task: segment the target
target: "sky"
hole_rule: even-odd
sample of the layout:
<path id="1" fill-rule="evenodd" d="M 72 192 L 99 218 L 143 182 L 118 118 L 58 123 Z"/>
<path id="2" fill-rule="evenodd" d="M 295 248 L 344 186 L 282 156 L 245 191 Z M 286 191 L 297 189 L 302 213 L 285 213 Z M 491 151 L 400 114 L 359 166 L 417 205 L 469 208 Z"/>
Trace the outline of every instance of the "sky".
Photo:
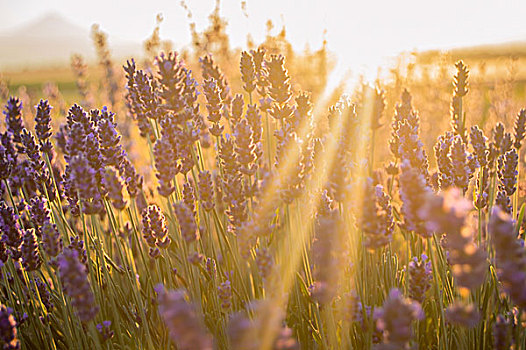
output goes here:
<path id="1" fill-rule="evenodd" d="M 286 24 L 288 38 L 297 49 L 303 49 L 307 43 L 316 50 L 326 37 L 328 46 L 338 57 L 339 65 L 356 71 L 381 64 L 386 57 L 393 56 L 402 51 L 421 50 L 437 48 L 442 49 L 453 47 L 519 40 L 526 40 L 526 0 L 442 0 L 438 1 L 416 0 L 368 0 L 364 1 L 348 0 L 246 0 L 247 18 L 241 8 L 241 0 L 222 0 L 221 13 L 229 22 L 228 31 L 232 44 L 238 47 L 244 47 L 248 32 L 258 43 L 263 40 L 266 30 L 266 20 L 271 19 L 277 29 Z M 11 29 L 51 12 L 56 12 L 85 28 L 96 22 L 112 37 L 141 42 L 153 31 L 156 14 L 162 13 L 164 18 L 161 28 L 161 39 L 170 39 L 178 46 L 188 43 L 190 38 L 185 10 L 180 5 L 180 0 L 83 0 L 0 0 L 0 32 Z M 186 0 L 199 30 L 207 26 L 208 16 L 215 6 L 215 0 Z"/>

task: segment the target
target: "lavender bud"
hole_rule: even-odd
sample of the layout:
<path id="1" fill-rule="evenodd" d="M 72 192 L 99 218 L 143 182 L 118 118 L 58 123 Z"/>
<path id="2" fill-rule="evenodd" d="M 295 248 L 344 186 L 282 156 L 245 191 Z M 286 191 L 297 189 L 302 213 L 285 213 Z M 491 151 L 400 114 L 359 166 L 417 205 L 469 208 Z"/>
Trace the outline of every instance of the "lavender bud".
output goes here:
<path id="1" fill-rule="evenodd" d="M 164 247 L 165 245 L 169 244 L 170 240 L 168 236 L 168 231 L 166 225 L 166 219 L 160 208 L 156 205 L 149 205 L 142 215 L 143 231 L 143 236 L 149 246 L 153 248 L 160 245 Z"/>
<path id="2" fill-rule="evenodd" d="M 143 178 L 137 171 L 135 167 L 132 162 L 127 158 L 129 157 L 124 157 L 122 161 L 121 167 L 119 170 L 121 175 L 124 179 L 129 196 L 135 198 L 139 193 L 142 189 L 143 185 Z"/>
<path id="3" fill-rule="evenodd" d="M 116 130 L 116 124 L 114 121 L 114 113 L 108 111 L 106 107 L 103 107 L 101 111 L 101 119 L 98 124 L 97 128 L 101 151 L 104 160 L 103 161 L 106 166 L 112 165 L 119 169 L 125 153 L 120 144 L 121 137 Z"/>
<path id="4" fill-rule="evenodd" d="M 42 262 L 38 248 L 38 245 L 35 233 L 35 230 L 33 228 L 25 230 L 25 231 L 21 248 L 22 259 L 22 263 L 24 267 L 28 272 L 37 270 L 41 267 Z"/>
<path id="5" fill-rule="evenodd" d="M 515 223 L 509 215 L 495 207 L 490 219 L 489 228 L 495 250 L 496 264 L 499 279 L 503 286 L 505 291 L 509 294 L 513 302 L 518 305 L 522 310 L 526 309 L 526 254 L 524 248 L 524 241 L 517 238 L 515 227 Z"/>
<path id="6" fill-rule="evenodd" d="M 103 342 L 105 342 L 110 339 L 114 337 L 114 331 L 110 329 L 111 325 L 111 321 L 107 320 L 96 325 L 97 330 L 101 336 Z"/>
<path id="7" fill-rule="evenodd" d="M 88 274 L 86 266 L 79 260 L 79 255 L 76 250 L 68 248 L 64 250 L 59 259 L 59 273 L 62 283 L 64 291 L 71 299 L 72 304 L 76 310 L 79 317 L 82 322 L 86 323 L 94 318 L 99 311 L 99 307 L 95 304 L 95 300 L 88 278 Z"/>
<path id="8" fill-rule="evenodd" d="M 415 256 L 410 263 L 408 271 L 410 280 L 409 289 L 409 294 L 412 299 L 419 302 L 419 303 L 423 303 L 425 296 L 426 291 L 430 288 L 430 284 L 432 277 L 432 272 L 431 263 L 424 253 L 419 260 Z"/>
<path id="9" fill-rule="evenodd" d="M 37 277 L 35 279 L 35 283 L 37 287 L 40 298 L 42 302 L 46 308 L 47 311 L 50 312 L 54 309 L 54 304 L 53 304 L 51 295 L 49 289 L 47 285 L 41 278 Z"/>
<path id="10" fill-rule="evenodd" d="M 0 304 L 0 343 L 3 349 L 8 350 L 15 350 L 20 349 L 20 344 L 17 338 L 17 322 L 13 315 L 13 311 L 11 308 L 7 308 L 3 305 Z"/>
<path id="11" fill-rule="evenodd" d="M 47 255 L 54 258 L 58 256 L 62 250 L 62 239 L 57 229 L 56 225 L 48 221 L 46 221 L 41 228 L 43 248 Z"/>
<path id="12" fill-rule="evenodd" d="M 155 167 L 157 171 L 156 175 L 159 181 L 158 191 L 161 196 L 168 197 L 176 189 L 172 184 L 173 179 L 177 174 L 178 170 L 175 163 L 175 156 L 173 148 L 169 140 L 163 136 L 155 142 L 154 151 Z"/>
<path id="13" fill-rule="evenodd" d="M 22 234 L 18 223 L 18 219 L 15 214 L 13 208 L 9 207 L 3 200 L 0 200 L 0 224 L 1 230 L 3 234 L 1 239 L 9 248 L 10 253 L 14 260 L 20 259 L 20 246 L 22 243 Z"/>
<path id="14" fill-rule="evenodd" d="M 402 202 L 402 206 L 401 211 L 404 217 L 404 227 L 408 230 L 415 232 L 426 238 L 432 236 L 432 231 L 427 230 L 425 222 L 420 216 L 419 211 L 427 200 L 427 195 L 432 191 L 427 185 L 424 176 L 416 169 L 412 168 L 408 161 L 404 161 L 401 166 L 402 172 L 399 179 L 400 185 L 399 191 Z"/>
<path id="15" fill-rule="evenodd" d="M 171 338 L 180 350 L 212 350 L 212 341 L 210 337 L 207 333 L 192 304 L 188 303 L 185 299 L 185 293 L 181 290 L 165 291 L 163 285 L 155 287 L 158 294 L 158 310 L 169 332 Z"/>
<path id="16" fill-rule="evenodd" d="M 473 150 L 473 154 L 478 164 L 481 168 L 487 165 L 488 158 L 489 152 L 486 145 L 488 139 L 484 135 L 482 130 L 477 126 L 472 126 L 470 130 L 470 142 L 472 146 Z"/>
<path id="17" fill-rule="evenodd" d="M 24 127 L 21 113 L 22 111 L 22 102 L 18 98 L 14 97 L 10 97 L 7 102 L 5 109 L 6 109 L 3 113 L 5 116 L 6 130 L 12 135 L 14 143 L 21 144 L 21 132 Z"/>
<path id="18" fill-rule="evenodd" d="M 217 272 L 216 264 L 215 260 L 211 258 L 207 258 L 206 261 L 205 267 L 207 272 L 212 279 L 215 279 Z"/>
<path id="19" fill-rule="evenodd" d="M 42 233 L 42 228 L 45 223 L 51 220 L 50 211 L 47 207 L 47 198 L 38 196 L 40 197 L 35 197 L 30 199 L 29 207 L 29 211 L 31 215 L 32 224 L 35 228 L 37 236 L 41 237 Z"/>
<path id="20" fill-rule="evenodd" d="M 498 177 L 500 181 L 499 189 L 505 191 L 508 197 L 512 196 L 516 190 L 517 184 L 517 179 L 518 173 L 517 169 L 518 165 L 518 155 L 517 150 L 513 149 L 498 158 Z"/>
<path id="21" fill-rule="evenodd" d="M 179 225 L 182 237 L 188 244 L 199 239 L 199 235 L 193 214 L 190 208 L 183 202 L 178 203 L 174 204 L 174 209 Z"/>
<path id="22" fill-rule="evenodd" d="M 118 174 L 117 170 L 112 167 L 107 167 L 104 176 L 104 185 L 110 199 L 115 209 L 119 210 L 123 210 L 127 207 L 127 202 L 124 197 L 123 193 L 124 185 L 122 180 Z"/>
<path id="23" fill-rule="evenodd" d="M 40 100 L 39 104 L 36 106 L 35 123 L 35 131 L 41 147 L 42 152 L 46 153 L 51 161 L 53 154 L 53 146 L 49 139 L 52 135 L 51 128 L 51 117 L 50 113 L 52 108 L 49 104 L 47 100 Z"/>
<path id="24" fill-rule="evenodd" d="M 221 283 L 218 287 L 218 294 L 219 298 L 221 301 L 221 307 L 224 309 L 230 309 L 232 305 L 232 295 L 231 284 L 229 280 L 224 281 L 226 282 Z"/>
<path id="25" fill-rule="evenodd" d="M 411 325 L 414 320 L 418 320 L 423 318 L 423 312 L 419 304 L 403 297 L 401 293 L 398 289 L 392 289 L 384 303 L 382 308 L 378 309 L 376 313 L 378 318 L 377 324 L 380 329 L 384 331 L 384 342 L 393 346 L 397 346 L 401 349 L 406 348 L 412 336 L 412 332 Z"/>
<path id="26" fill-rule="evenodd" d="M 21 133 L 21 140 L 25 154 L 27 155 L 30 164 L 32 168 L 35 172 L 40 172 L 45 164 L 41 157 L 40 150 L 40 146 L 36 142 L 35 138 L 31 132 L 24 128 Z"/>
<path id="27" fill-rule="evenodd" d="M 394 230 L 394 220 L 392 214 L 392 209 L 389 196 L 383 190 L 382 186 L 378 185 L 373 188 L 372 179 L 367 178 L 364 191 L 364 198 L 359 224 L 366 237 L 365 246 L 373 250 L 384 246 L 390 242 L 392 234 Z"/>
<path id="28" fill-rule="evenodd" d="M 244 84 L 243 87 L 246 92 L 250 94 L 255 88 L 255 81 L 256 77 L 255 72 L 255 67 L 253 59 L 251 55 L 244 50 L 241 54 L 240 67 L 241 73 L 241 77 Z"/>
<path id="29" fill-rule="evenodd" d="M 214 188 L 211 175 L 209 171 L 200 171 L 199 174 L 199 180 L 198 185 L 199 195 L 201 202 L 201 204 L 206 211 L 210 211 L 214 208 L 215 204 L 214 193 Z"/>
<path id="30" fill-rule="evenodd" d="M 259 272 L 262 278 L 265 279 L 270 276 L 273 266 L 273 260 L 272 256 L 268 250 L 267 248 L 260 248 L 256 250 L 256 262 L 258 269 Z"/>
<path id="31" fill-rule="evenodd" d="M 526 135 L 526 109 L 521 109 L 519 113 L 516 118 L 514 128 L 514 147 L 518 150 L 521 148 L 523 139 Z"/>

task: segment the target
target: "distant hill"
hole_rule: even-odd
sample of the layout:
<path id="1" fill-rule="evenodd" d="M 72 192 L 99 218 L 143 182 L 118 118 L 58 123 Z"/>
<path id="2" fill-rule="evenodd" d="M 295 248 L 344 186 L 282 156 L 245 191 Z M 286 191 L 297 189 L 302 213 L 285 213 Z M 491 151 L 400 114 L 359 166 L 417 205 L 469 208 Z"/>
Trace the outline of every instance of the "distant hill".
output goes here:
<path id="1" fill-rule="evenodd" d="M 50 13 L 18 28 L 0 34 L 0 69 L 17 69 L 29 67 L 40 67 L 68 63 L 72 54 L 77 53 L 81 54 L 88 60 L 95 60 L 95 50 L 90 35 L 90 29 L 78 26 L 67 19 L 55 13 Z M 117 58 L 140 54 L 142 44 L 115 39 L 109 35 L 109 43 L 112 54 Z"/>
<path id="2" fill-rule="evenodd" d="M 461 59 L 484 59 L 486 60 L 507 57 L 526 58 L 526 40 L 523 41 L 516 41 L 493 44 L 489 44 L 455 48 L 448 50 L 446 50 L 453 61 Z M 419 52 L 417 56 L 420 63 L 426 63 L 433 62 L 443 50 L 429 50 L 427 51 Z"/>

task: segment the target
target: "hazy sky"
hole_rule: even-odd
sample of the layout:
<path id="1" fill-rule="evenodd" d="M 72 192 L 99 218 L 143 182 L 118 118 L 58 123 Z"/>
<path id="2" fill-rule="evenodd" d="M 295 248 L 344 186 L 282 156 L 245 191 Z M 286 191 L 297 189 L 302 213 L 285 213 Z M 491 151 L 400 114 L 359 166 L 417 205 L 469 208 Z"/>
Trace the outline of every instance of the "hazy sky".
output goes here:
<path id="1" fill-rule="evenodd" d="M 241 7 L 241 0 L 222 0 L 221 12 L 229 21 L 228 31 L 233 45 L 242 46 L 246 43 L 246 34 L 250 32 L 257 42 L 261 41 L 265 32 L 265 22 L 270 18 L 278 28 L 285 23 L 289 40 L 298 48 L 303 48 L 307 42 L 314 48 L 318 48 L 323 38 L 323 30 L 327 30 L 326 36 L 330 49 L 339 55 L 341 62 L 356 69 L 366 62 L 378 63 L 380 58 L 405 50 L 433 48 L 440 48 L 515 40 L 526 40 L 526 0 L 442 0 L 438 1 L 416 0 L 369 0 L 365 1 L 347 0 L 247 0 L 248 19 L 244 16 Z M 12 28 L 50 12 L 57 12 L 88 29 L 92 23 L 99 23 L 102 29 L 112 36 L 132 40 L 142 40 L 150 34 L 154 26 L 156 13 L 163 12 L 164 20 L 161 29 L 162 39 L 172 39 L 176 44 L 189 43 L 188 22 L 179 0 L 82 0 L 0 0 L 0 31 Z M 193 13 L 193 19 L 201 29 L 207 24 L 207 16 L 214 7 L 215 0 L 186 0 Z"/>

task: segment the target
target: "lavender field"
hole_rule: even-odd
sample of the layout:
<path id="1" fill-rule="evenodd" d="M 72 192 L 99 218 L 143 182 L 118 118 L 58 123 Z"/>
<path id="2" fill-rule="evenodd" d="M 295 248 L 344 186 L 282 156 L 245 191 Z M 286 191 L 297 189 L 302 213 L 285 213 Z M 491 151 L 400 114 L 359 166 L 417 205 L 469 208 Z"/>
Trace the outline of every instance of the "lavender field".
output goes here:
<path id="1" fill-rule="evenodd" d="M 263 42 L 236 49 L 229 42 L 226 20 L 219 14 L 219 2 L 203 31 L 190 26 L 192 42 L 178 51 L 159 37 L 160 17 L 141 54 L 122 61 L 113 57 L 107 34 L 95 25 L 90 36 L 96 53 L 96 64 L 79 55 L 70 56 L 69 79 L 61 75 L 60 82 L 39 79 L 31 85 L 0 79 L 0 100 L 5 118 L 0 124 L 0 346 L 4 349 L 274 349 L 526 349 L 526 323 L 526 187 L 524 150 L 526 131 L 526 56 L 500 54 L 499 60 L 471 51 L 403 55 L 375 79 L 357 78 L 351 89 L 344 84 L 346 77 L 330 83 L 336 62 L 325 41 L 318 49 L 296 50 L 288 40 L 285 29 L 274 33 L 271 25 Z"/>

